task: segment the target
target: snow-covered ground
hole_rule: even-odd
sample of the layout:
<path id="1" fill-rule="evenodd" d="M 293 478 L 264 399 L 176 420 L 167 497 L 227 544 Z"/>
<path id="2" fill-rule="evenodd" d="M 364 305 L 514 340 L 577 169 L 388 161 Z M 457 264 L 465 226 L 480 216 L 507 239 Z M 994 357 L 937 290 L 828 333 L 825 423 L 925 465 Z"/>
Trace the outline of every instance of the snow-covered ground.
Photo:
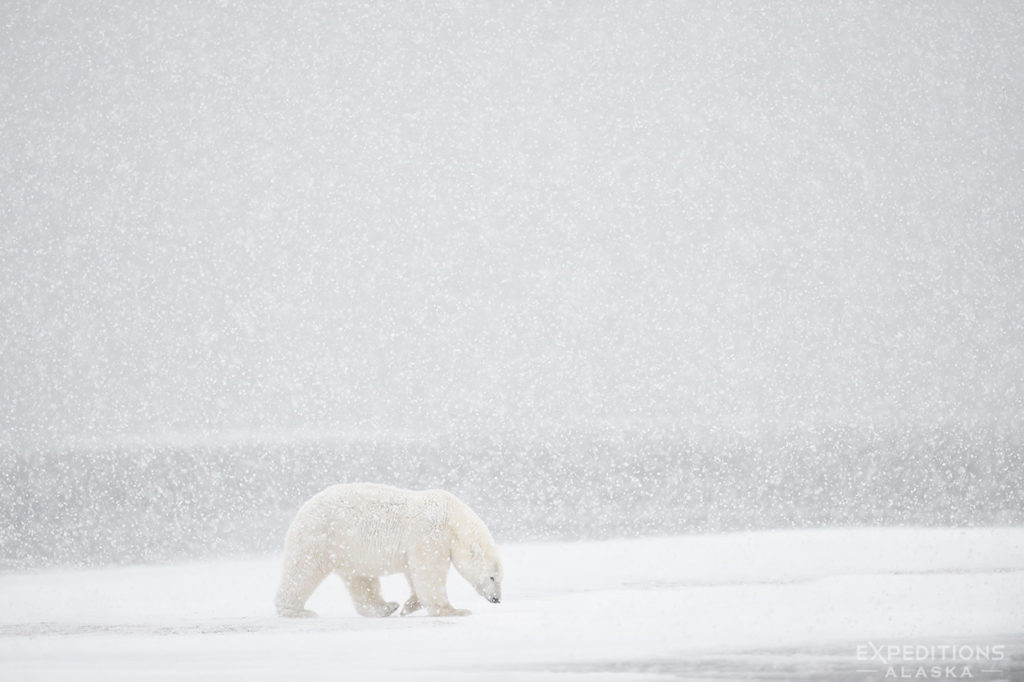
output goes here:
<path id="1" fill-rule="evenodd" d="M 278 572 L 277 557 L 89 570 L 54 570 L 0 575 L 0 680 L 323 680 L 760 679 L 885 679 L 886 674 L 914 675 L 921 667 L 930 679 L 947 679 L 947 667 L 931 668 L 938 647 L 951 645 L 989 652 L 990 661 L 968 662 L 973 679 L 1024 679 L 1024 529 L 913 529 L 786 531 L 572 543 L 514 544 L 503 547 L 506 569 L 503 604 L 485 604 L 453 571 L 448 586 L 454 605 L 473 609 L 470 618 L 362 618 L 356 615 L 338 580 L 329 578 L 309 602 L 321 618 L 295 621 L 275 618 L 271 603 Z M 927 645 L 929 654 L 913 653 L 903 660 L 878 652 L 891 645 Z M 403 579 L 396 575 L 384 581 L 384 596 L 401 602 L 407 594 Z M 952 671 L 962 677 L 963 661 Z"/>

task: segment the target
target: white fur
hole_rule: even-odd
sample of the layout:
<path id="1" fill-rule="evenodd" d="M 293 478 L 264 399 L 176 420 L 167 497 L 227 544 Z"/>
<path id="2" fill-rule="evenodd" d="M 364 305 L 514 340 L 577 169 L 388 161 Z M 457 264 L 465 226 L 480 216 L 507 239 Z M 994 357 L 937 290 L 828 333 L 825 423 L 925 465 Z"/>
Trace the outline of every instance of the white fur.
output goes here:
<path id="1" fill-rule="evenodd" d="M 498 603 L 503 570 L 496 545 L 481 519 L 454 495 L 441 490 L 413 491 L 377 484 L 359 483 L 333 485 L 309 499 L 299 510 L 287 533 L 282 579 L 274 602 L 280 616 L 315 616 L 304 608 L 307 599 L 329 573 L 337 573 L 347 586 L 359 615 L 385 617 L 397 610 L 399 604 L 382 600 L 379 576 L 404 572 L 413 593 L 402 608 L 402 616 L 424 607 L 431 616 L 466 615 L 470 612 L 453 608 L 447 597 L 446 580 L 450 563 L 485 599 Z"/>

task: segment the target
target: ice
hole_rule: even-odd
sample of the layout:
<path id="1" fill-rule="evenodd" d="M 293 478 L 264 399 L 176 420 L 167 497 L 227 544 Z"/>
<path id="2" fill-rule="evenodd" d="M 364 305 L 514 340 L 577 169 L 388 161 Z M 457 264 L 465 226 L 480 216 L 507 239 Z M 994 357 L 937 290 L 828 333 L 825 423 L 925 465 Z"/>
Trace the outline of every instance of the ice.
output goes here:
<path id="1" fill-rule="evenodd" d="M 329 578 L 309 602 L 319 619 L 291 620 L 275 618 L 271 602 L 278 575 L 277 557 L 86 570 L 54 570 L 0 575 L 0 678 L 57 680 L 242 679 L 458 679 L 778 679 L 868 679 L 856 649 L 869 643 L 951 643 L 1006 647 L 1005 676 L 980 679 L 1011 679 L 1024 673 L 1024 529 L 902 529 L 783 531 L 582 542 L 509 544 L 503 548 L 507 568 L 503 604 L 486 604 L 453 572 L 448 582 L 453 604 L 474 610 L 469 618 L 362 618 L 356 615 L 339 581 Z M 407 588 L 399 575 L 384 579 L 384 596 L 402 600 Z"/>

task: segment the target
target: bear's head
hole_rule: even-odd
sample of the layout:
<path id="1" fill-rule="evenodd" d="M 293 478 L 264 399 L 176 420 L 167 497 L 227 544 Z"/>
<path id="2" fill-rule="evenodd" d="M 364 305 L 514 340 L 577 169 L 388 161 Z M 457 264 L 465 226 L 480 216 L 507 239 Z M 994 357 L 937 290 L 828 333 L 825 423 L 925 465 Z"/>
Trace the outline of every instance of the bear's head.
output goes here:
<path id="1" fill-rule="evenodd" d="M 473 586 L 478 593 L 492 603 L 500 603 L 503 572 L 502 565 L 497 546 L 483 521 L 467 506 L 452 495 L 446 493 L 448 502 L 448 514 L 447 519 L 451 542 L 451 560 L 462 577 Z"/>
<path id="2" fill-rule="evenodd" d="M 464 546 L 457 546 L 452 554 L 453 563 L 462 577 L 473 586 L 478 593 L 490 602 L 495 604 L 500 603 L 503 572 L 501 561 L 497 551 L 492 543 L 474 541 Z"/>

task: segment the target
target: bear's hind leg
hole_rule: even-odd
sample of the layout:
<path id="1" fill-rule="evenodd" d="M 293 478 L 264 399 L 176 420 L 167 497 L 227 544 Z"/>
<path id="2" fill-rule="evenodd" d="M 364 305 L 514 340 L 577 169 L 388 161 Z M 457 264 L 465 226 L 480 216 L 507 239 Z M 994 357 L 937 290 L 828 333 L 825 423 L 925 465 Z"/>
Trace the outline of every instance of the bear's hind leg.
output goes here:
<path id="1" fill-rule="evenodd" d="M 305 560 L 291 560 L 286 562 L 281 581 L 275 599 L 275 605 L 278 615 L 282 617 L 315 617 L 316 613 L 304 608 L 309 597 L 330 571 L 318 563 L 307 559 Z"/>
<path id="2" fill-rule="evenodd" d="M 396 602 L 384 602 L 380 592 L 380 581 L 378 577 L 360 576 L 347 576 L 341 575 L 352 598 L 357 613 L 366 617 L 385 617 L 391 615 L 400 605 Z"/>
<path id="3" fill-rule="evenodd" d="M 413 594 L 408 599 L 403 606 L 400 615 L 403 616 L 409 615 L 423 608 L 415 594 Z"/>
<path id="4" fill-rule="evenodd" d="M 406 578 L 412 591 L 411 595 L 405 603 L 402 608 L 400 615 L 403 616 L 409 615 L 421 609 L 422 605 L 417 596 L 413 584 L 411 575 L 406 572 Z"/>

